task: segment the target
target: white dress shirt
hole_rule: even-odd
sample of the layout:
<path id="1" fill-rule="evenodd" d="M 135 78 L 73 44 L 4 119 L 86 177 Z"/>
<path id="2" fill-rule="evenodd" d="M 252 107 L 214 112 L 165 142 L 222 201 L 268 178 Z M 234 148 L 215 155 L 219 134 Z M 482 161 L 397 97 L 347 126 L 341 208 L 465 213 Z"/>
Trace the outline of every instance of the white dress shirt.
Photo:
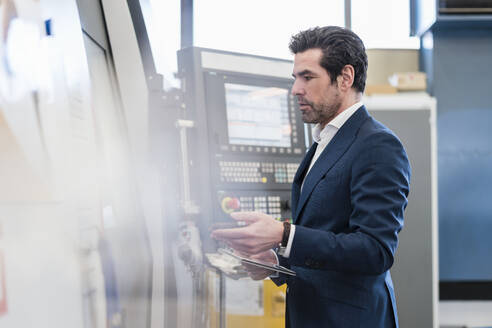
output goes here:
<path id="1" fill-rule="evenodd" d="M 313 140 L 318 144 L 314 155 L 312 159 L 308 170 L 305 176 L 306 177 L 316 161 L 326 147 L 346 121 L 363 105 L 362 102 L 357 102 L 339 114 L 322 129 L 320 124 L 316 124 L 312 132 Z M 295 225 L 291 225 L 291 227 L 288 242 L 283 257 L 287 258 L 289 257 L 295 232 Z M 301 194 L 302 192 L 302 188 L 305 180 L 305 177 L 301 188 Z"/>

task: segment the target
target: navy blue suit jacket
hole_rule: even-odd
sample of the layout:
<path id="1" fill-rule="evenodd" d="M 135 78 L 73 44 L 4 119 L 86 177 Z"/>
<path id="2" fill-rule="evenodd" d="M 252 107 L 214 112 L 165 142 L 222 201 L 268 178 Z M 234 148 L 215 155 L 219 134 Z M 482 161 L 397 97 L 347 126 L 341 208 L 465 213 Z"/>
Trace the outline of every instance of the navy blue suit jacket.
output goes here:
<path id="1" fill-rule="evenodd" d="M 387 128 L 372 118 L 362 106 L 347 120 L 324 150 L 307 175 L 305 175 L 315 151 L 316 142 L 309 150 L 301 164 L 294 179 L 292 191 L 292 206 L 293 220 L 296 228 L 289 259 L 279 256 L 281 264 L 296 271 L 297 277 L 282 276 L 273 280 L 279 285 L 288 283 L 286 325 L 293 328 L 326 327 L 345 328 L 360 327 L 377 328 L 398 326 L 395 297 L 389 270 L 393 263 L 398 241 L 397 235 L 403 226 L 403 216 L 409 190 L 410 168 L 406 153 L 399 139 Z"/>

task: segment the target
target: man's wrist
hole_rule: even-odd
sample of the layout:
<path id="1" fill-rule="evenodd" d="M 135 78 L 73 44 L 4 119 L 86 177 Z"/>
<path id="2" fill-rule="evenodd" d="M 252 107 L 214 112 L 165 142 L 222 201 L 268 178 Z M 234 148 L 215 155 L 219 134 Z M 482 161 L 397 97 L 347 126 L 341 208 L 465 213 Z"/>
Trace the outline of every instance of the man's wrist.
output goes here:
<path id="1" fill-rule="evenodd" d="M 284 221 L 283 224 L 283 229 L 282 238 L 278 245 L 278 254 L 280 255 L 284 255 L 285 252 L 288 244 L 290 233 L 291 226 L 290 222 L 286 221 Z"/>
<path id="2" fill-rule="evenodd" d="M 290 231 L 291 226 L 290 222 L 286 221 L 284 221 L 283 224 L 283 232 L 282 239 L 280 245 L 282 247 L 286 247 L 288 242 Z"/>

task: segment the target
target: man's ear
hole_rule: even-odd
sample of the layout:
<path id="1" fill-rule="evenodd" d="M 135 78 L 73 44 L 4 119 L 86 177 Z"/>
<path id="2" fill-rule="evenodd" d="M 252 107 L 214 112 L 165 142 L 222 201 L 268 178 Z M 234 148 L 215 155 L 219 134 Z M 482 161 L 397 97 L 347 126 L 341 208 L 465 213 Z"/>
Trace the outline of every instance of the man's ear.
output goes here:
<path id="1" fill-rule="evenodd" d="M 354 81 L 355 75 L 355 71 L 353 66 L 351 65 L 345 65 L 342 69 L 340 75 L 338 75 L 337 80 L 339 88 L 343 91 L 346 91 L 352 88 Z"/>

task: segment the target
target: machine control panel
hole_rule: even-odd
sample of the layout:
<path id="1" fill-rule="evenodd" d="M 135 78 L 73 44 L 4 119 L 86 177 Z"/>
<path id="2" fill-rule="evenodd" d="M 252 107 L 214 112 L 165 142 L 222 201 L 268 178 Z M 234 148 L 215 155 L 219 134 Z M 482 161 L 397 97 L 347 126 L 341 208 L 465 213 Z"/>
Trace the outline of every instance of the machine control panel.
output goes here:
<path id="1" fill-rule="evenodd" d="M 275 183 L 284 184 L 284 183 L 291 184 L 293 181 L 299 163 L 295 162 L 286 163 L 270 161 L 219 161 L 218 163 L 220 170 L 220 182 L 225 183 L 267 183 L 270 181 Z"/>
<path id="2" fill-rule="evenodd" d="M 280 220 L 291 219 L 292 215 L 290 208 L 291 186 L 298 168 L 307 148 L 308 128 L 304 125 L 295 97 L 291 94 L 292 82 L 292 62 L 284 60 L 198 48 L 182 49 L 178 55 L 181 76 L 185 77 L 186 95 L 189 119 L 196 119 L 197 144 L 191 153 L 208 157 L 208 162 L 196 166 L 196 178 L 205 182 L 200 185 L 202 202 L 210 201 L 210 210 L 214 213 L 206 214 L 212 221 L 230 221 L 230 213 L 237 211 L 260 211 Z"/>

